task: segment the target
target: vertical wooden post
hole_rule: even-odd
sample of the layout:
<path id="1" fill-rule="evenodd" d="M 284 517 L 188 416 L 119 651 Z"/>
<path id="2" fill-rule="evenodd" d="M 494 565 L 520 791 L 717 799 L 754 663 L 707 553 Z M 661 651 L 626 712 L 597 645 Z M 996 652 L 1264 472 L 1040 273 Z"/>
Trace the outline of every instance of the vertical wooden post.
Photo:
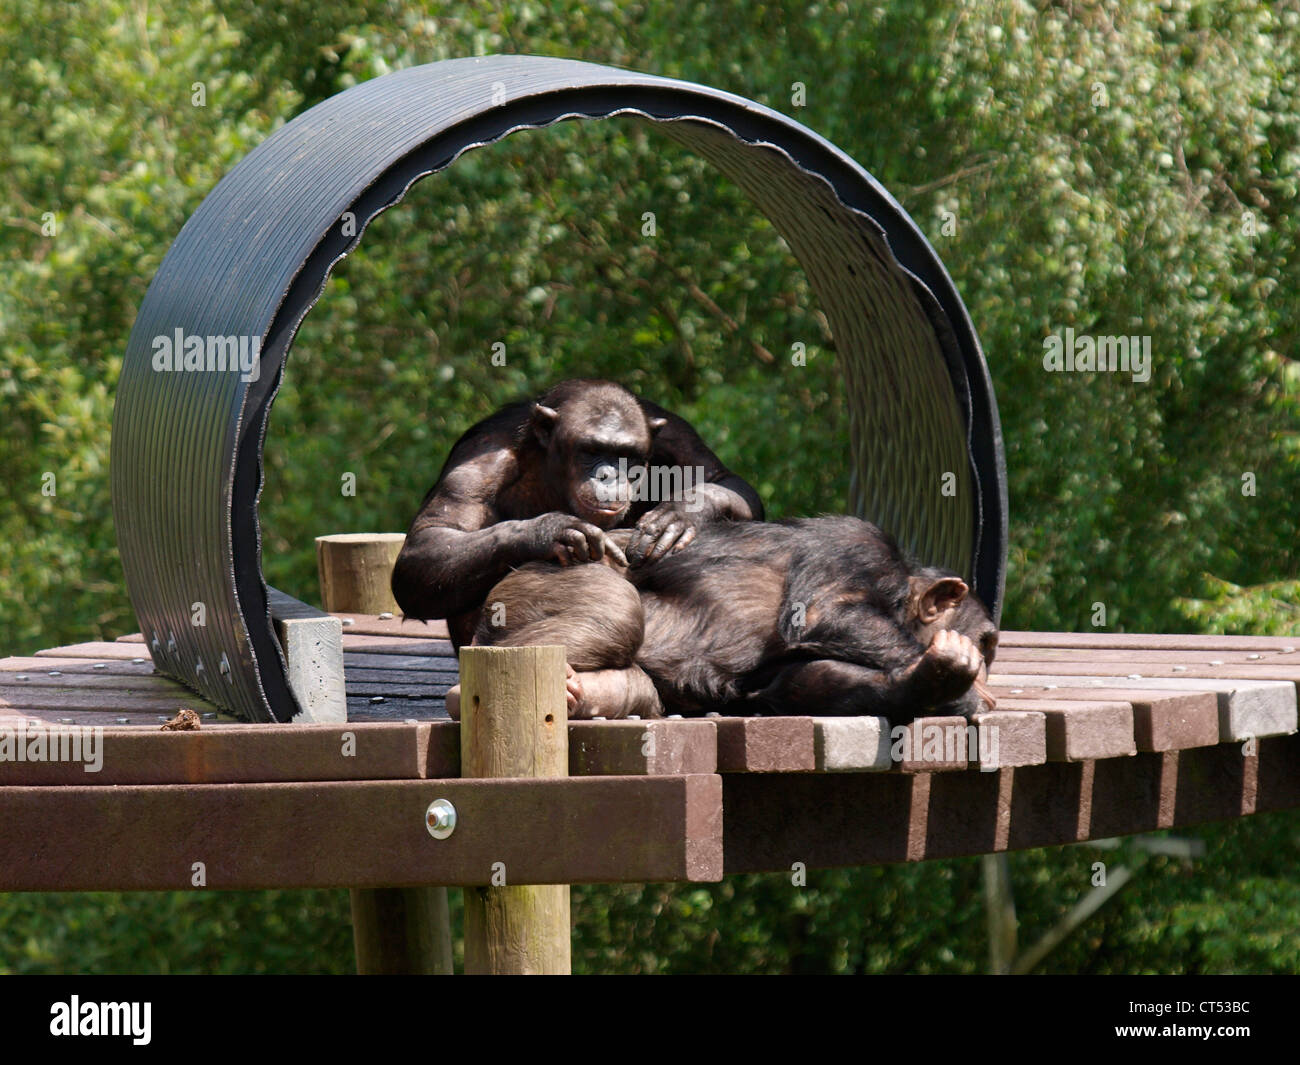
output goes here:
<path id="1" fill-rule="evenodd" d="M 565 688 L 565 652 L 562 646 L 538 647 L 463 647 L 460 652 L 462 777 L 566 777 L 568 773 L 568 727 Z M 465 970 L 467 974 L 569 974 L 571 966 L 570 894 L 568 885 L 510 885 L 509 869 L 504 860 L 485 872 L 492 885 L 465 889 Z"/>
<path id="2" fill-rule="evenodd" d="M 447 891 L 445 887 L 350 889 L 357 967 L 359 974 L 451 974 L 453 970 Z M 345 534 L 321 537 L 316 540 L 319 577 L 325 611 L 337 613 L 376 614 L 398 610 L 390 590 L 391 569 L 404 541 L 404 534 Z"/>

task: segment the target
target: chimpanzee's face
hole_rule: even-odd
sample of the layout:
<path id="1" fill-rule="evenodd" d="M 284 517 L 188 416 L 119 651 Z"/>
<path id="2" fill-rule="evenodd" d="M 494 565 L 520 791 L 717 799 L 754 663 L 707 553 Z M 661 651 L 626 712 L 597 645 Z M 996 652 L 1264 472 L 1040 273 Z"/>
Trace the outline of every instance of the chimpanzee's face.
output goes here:
<path id="1" fill-rule="evenodd" d="M 962 633 L 975 644 L 984 660 L 983 678 L 995 656 L 999 633 L 987 610 L 978 598 L 968 593 L 965 583 L 953 575 L 934 570 L 925 570 L 912 579 L 912 593 L 908 607 L 908 621 L 916 638 L 925 647 L 939 630 L 952 629 Z"/>
<path id="2" fill-rule="evenodd" d="M 649 461 L 652 445 L 652 432 L 639 406 L 629 404 L 629 409 L 614 407 L 586 411 L 565 409 L 561 414 L 551 441 L 548 458 L 554 476 L 563 478 L 571 514 L 604 529 L 613 528 L 623 519 L 633 500 L 628 476 Z"/>

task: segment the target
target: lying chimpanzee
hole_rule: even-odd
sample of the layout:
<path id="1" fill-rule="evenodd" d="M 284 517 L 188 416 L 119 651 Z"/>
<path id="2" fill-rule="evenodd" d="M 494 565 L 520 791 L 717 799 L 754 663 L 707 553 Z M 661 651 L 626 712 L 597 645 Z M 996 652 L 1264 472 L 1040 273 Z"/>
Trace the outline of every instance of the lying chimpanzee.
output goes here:
<path id="1" fill-rule="evenodd" d="M 970 714 L 991 701 L 981 686 L 997 644 L 997 631 L 985 608 L 954 573 L 909 563 L 892 540 L 874 525 L 847 516 L 769 523 L 721 523 L 702 528 L 690 550 L 648 560 L 631 544 L 626 575 L 604 565 L 567 569 L 558 579 L 543 566 L 524 566 L 491 589 L 474 642 L 495 645 L 564 644 L 571 669 L 570 712 L 575 717 L 720 712 L 882 716 L 899 725 L 923 714 Z"/>
<path id="2" fill-rule="evenodd" d="M 718 520 L 761 520 L 764 514 L 758 495 L 745 481 L 727 470 L 686 421 L 609 381 L 570 380 L 559 383 L 535 400 L 511 404 L 469 429 L 458 441 L 413 522 L 391 577 L 394 596 L 408 618 L 447 620 L 456 647 L 472 638 L 487 591 L 514 568 L 534 560 L 555 559 L 564 564 L 602 561 L 625 562 L 621 547 L 611 543 L 607 530 L 633 528 L 622 540 L 652 560 L 688 545 L 701 527 Z M 659 492 L 637 493 L 628 476 L 648 470 L 668 475 L 653 481 Z M 586 601 L 600 618 L 601 603 Z"/>

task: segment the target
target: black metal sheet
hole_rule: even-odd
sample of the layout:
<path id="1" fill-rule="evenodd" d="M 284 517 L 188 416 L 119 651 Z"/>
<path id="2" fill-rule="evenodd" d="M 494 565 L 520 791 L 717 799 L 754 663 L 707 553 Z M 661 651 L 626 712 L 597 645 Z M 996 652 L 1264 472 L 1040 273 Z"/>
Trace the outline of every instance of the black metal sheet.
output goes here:
<path id="1" fill-rule="evenodd" d="M 251 720 L 289 720 L 297 711 L 268 614 L 257 512 L 266 421 L 296 329 L 322 290 L 332 266 L 357 244 L 369 220 L 401 199 L 412 182 L 519 128 L 538 128 L 568 118 L 630 116 L 694 149 L 741 186 L 780 231 L 805 269 L 832 325 L 849 395 L 853 499 L 860 513 L 890 528 L 917 554 L 968 573 L 981 597 L 1000 609 L 1006 554 L 1007 497 L 1000 423 L 984 357 L 966 310 L 939 258 L 901 206 L 848 155 L 789 117 L 740 97 L 696 84 L 576 61 L 533 56 L 494 56 L 451 60 L 408 69 L 354 87 L 300 115 L 256 148 L 218 184 L 179 233 L 146 294 L 128 345 L 113 415 L 112 478 L 115 520 L 129 594 L 157 666 L 215 703 Z M 257 376 L 207 366 L 211 337 L 261 344 Z M 201 339 L 205 365 L 187 370 L 160 369 L 164 340 Z M 960 491 L 944 499 L 933 487 L 943 472 L 956 473 Z M 355 217 L 355 235 L 345 235 L 344 213 Z M 206 624 L 193 624 L 201 602 Z"/>

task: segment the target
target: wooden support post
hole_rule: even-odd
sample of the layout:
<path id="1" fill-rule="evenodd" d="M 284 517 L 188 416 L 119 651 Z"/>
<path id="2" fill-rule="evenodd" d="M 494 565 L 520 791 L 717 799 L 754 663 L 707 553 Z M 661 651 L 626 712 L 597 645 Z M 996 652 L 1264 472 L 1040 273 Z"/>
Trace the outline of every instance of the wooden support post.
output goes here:
<path id="1" fill-rule="evenodd" d="M 466 647 L 461 649 L 461 757 L 463 777 L 565 777 L 568 773 L 568 727 L 565 688 L 565 654 L 563 646 L 538 647 Z M 510 885 L 510 871 L 502 861 L 484 872 L 490 886 L 465 889 L 465 973 L 492 974 L 569 974 L 571 966 L 570 894 L 568 885 Z"/>
<path id="2" fill-rule="evenodd" d="M 446 887 L 350 889 L 357 966 L 359 974 L 449 974 L 454 972 Z M 377 614 L 398 611 L 390 590 L 391 569 L 404 541 L 403 534 L 346 534 L 316 538 L 319 577 L 325 611 L 335 613 Z"/>

